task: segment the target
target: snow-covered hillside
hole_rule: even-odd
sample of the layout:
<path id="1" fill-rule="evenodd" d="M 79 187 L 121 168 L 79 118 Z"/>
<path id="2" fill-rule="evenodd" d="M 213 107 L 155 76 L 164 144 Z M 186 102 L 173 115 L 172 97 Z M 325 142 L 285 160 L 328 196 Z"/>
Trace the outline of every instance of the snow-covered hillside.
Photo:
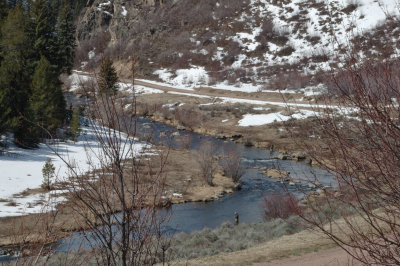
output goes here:
<path id="1" fill-rule="evenodd" d="M 398 56 L 399 52 L 397 45 L 399 27 L 391 28 L 392 32 L 387 31 L 381 36 L 374 36 L 374 30 L 379 27 L 399 16 L 398 2 L 394 0 L 316 0 L 312 1 L 296 0 L 291 1 L 251 0 L 250 4 L 246 10 L 242 12 L 238 18 L 229 22 L 219 21 L 217 29 L 225 27 L 231 28 L 231 35 L 226 36 L 217 31 L 209 29 L 212 42 L 216 48 L 212 51 L 203 45 L 204 41 L 202 35 L 194 32 L 189 40 L 196 45 L 195 52 L 204 54 L 212 58 L 215 63 L 221 63 L 218 73 L 225 73 L 226 81 L 213 79 L 215 73 L 202 66 L 192 64 L 186 69 L 162 69 L 153 71 L 162 81 L 174 86 L 189 89 L 202 86 L 210 86 L 217 89 L 227 89 L 253 92 L 261 90 L 265 85 L 278 76 L 288 79 L 295 78 L 284 74 L 295 70 L 304 75 L 311 75 L 319 71 L 331 70 L 341 66 L 347 53 L 354 45 L 353 40 L 364 36 L 367 32 L 371 34 L 370 38 L 379 38 L 391 48 L 392 56 Z M 240 48 L 231 64 L 224 63 L 222 59 L 228 55 L 231 43 L 236 43 Z M 372 54 L 379 54 L 379 47 L 372 46 L 365 50 L 359 50 L 359 57 L 363 58 Z M 240 70 L 244 70 L 233 79 L 229 77 L 230 73 Z M 235 31 L 235 25 L 239 22 L 243 23 L 242 31 Z M 222 46 L 217 45 L 224 38 L 230 45 Z M 216 9 L 222 5 L 223 1 L 215 1 Z M 250 78 L 246 81 L 242 81 L 244 75 Z M 299 87 L 287 86 L 293 89 L 299 89 Z M 272 83 L 269 88 L 276 89 Z"/>

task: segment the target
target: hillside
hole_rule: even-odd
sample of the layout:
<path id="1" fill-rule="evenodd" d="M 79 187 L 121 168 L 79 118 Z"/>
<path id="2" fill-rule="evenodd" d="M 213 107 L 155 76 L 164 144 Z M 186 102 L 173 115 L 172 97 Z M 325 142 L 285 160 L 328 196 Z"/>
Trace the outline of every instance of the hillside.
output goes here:
<path id="1" fill-rule="evenodd" d="M 400 30 L 396 22 L 399 13 L 395 0 L 378 1 L 374 0 L 351 0 L 341 1 L 323 0 L 303 1 L 250 0 L 240 1 L 231 0 L 219 1 L 208 0 L 196 1 L 146 1 L 138 0 L 126 2 L 118 0 L 112 1 L 97 0 L 88 2 L 89 6 L 83 12 L 78 23 L 77 35 L 79 40 L 77 61 L 87 67 L 96 66 L 101 58 L 101 51 L 120 61 L 120 69 L 127 77 L 129 73 L 130 56 L 134 55 L 138 68 L 138 74 L 147 79 L 160 80 L 175 86 L 191 88 L 205 85 L 231 89 L 232 84 L 249 92 L 271 89 L 297 89 L 321 83 L 321 72 L 339 69 L 345 62 L 346 54 L 356 51 L 357 56 L 364 59 L 385 58 L 397 55 L 398 51 L 397 41 Z"/>

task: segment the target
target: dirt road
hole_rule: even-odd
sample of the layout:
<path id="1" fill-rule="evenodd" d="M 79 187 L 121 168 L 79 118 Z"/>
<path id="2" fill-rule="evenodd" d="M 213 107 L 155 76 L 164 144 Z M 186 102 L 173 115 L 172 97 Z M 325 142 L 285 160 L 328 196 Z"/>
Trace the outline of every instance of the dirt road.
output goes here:
<path id="1" fill-rule="evenodd" d="M 350 265 L 357 266 L 361 266 L 362 264 L 356 261 L 346 253 L 346 252 L 339 248 L 335 248 L 331 249 L 325 250 L 310 253 L 299 256 L 292 257 L 284 259 L 276 260 L 266 263 L 256 263 L 252 266 L 345 266 Z"/>

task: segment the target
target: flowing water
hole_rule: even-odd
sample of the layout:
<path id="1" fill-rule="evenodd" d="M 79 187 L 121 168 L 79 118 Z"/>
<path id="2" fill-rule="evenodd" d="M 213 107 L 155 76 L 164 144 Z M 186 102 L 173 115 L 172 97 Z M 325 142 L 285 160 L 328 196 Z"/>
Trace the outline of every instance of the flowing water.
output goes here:
<path id="1" fill-rule="evenodd" d="M 260 168 L 264 167 L 271 168 L 277 168 L 290 172 L 297 186 L 286 186 L 287 189 L 295 194 L 302 190 L 308 190 L 308 182 L 304 180 L 311 176 L 318 176 L 318 180 L 323 185 L 332 186 L 332 179 L 328 173 L 322 170 L 301 162 L 272 159 L 278 155 L 268 151 L 235 143 L 231 141 L 225 141 L 187 131 L 179 131 L 180 136 L 170 137 L 174 132 L 178 132 L 175 127 L 159 123 L 155 123 L 145 119 L 138 119 L 138 135 L 144 137 L 151 136 L 154 143 L 179 147 L 182 139 L 191 139 L 189 149 L 198 150 L 204 142 L 211 142 L 219 154 L 225 151 L 235 151 L 241 155 L 243 165 L 245 169 L 245 173 L 241 179 L 242 189 L 212 202 L 199 202 L 179 204 L 174 204 L 170 208 L 161 210 L 159 214 L 163 215 L 168 213 L 170 217 L 168 222 L 163 229 L 169 234 L 180 232 L 190 233 L 195 230 L 200 230 L 206 227 L 215 228 L 227 221 L 233 222 L 234 213 L 238 212 L 240 221 L 252 223 L 262 222 L 262 207 L 263 197 L 269 193 L 282 191 L 285 187 L 280 181 L 268 178 L 261 173 Z M 61 240 L 58 245 L 58 251 L 74 250 L 88 246 L 82 233 L 75 233 L 71 237 Z"/>

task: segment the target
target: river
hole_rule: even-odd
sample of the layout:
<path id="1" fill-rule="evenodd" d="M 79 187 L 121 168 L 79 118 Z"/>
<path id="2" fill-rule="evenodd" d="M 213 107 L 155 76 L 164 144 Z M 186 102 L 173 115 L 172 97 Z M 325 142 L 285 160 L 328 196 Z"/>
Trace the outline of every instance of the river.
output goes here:
<path id="1" fill-rule="evenodd" d="M 181 146 L 180 138 L 190 137 L 191 141 L 189 149 L 198 150 L 205 141 L 211 141 L 219 154 L 227 150 L 233 150 L 241 154 L 241 161 L 245 169 L 245 173 L 241 179 L 242 189 L 212 202 L 197 202 L 172 205 L 170 208 L 160 210 L 161 215 L 168 213 L 170 217 L 168 223 L 164 225 L 164 231 L 170 235 L 179 232 L 189 233 L 195 230 L 200 230 L 206 227 L 215 228 L 227 221 L 233 222 L 233 216 L 236 211 L 239 215 L 240 222 L 256 223 L 262 221 L 262 209 L 263 197 L 269 193 L 282 191 L 285 185 L 288 190 L 300 196 L 299 190 L 308 190 L 308 183 L 306 179 L 313 176 L 318 176 L 318 181 L 327 186 L 333 186 L 332 179 L 328 173 L 322 170 L 305 163 L 286 160 L 271 159 L 279 154 L 253 147 L 249 147 L 230 141 L 225 141 L 184 130 L 179 131 L 175 127 L 141 118 L 137 122 L 138 135 L 146 138 L 150 136 L 156 145 L 169 145 L 174 148 Z M 260 172 L 260 167 L 277 168 L 290 172 L 297 186 L 290 186 L 283 184 L 278 180 L 268 178 Z M 87 246 L 85 238 L 82 233 L 76 233 L 58 242 L 58 251 L 75 250 Z M 181 136 L 167 137 L 178 131 Z"/>

